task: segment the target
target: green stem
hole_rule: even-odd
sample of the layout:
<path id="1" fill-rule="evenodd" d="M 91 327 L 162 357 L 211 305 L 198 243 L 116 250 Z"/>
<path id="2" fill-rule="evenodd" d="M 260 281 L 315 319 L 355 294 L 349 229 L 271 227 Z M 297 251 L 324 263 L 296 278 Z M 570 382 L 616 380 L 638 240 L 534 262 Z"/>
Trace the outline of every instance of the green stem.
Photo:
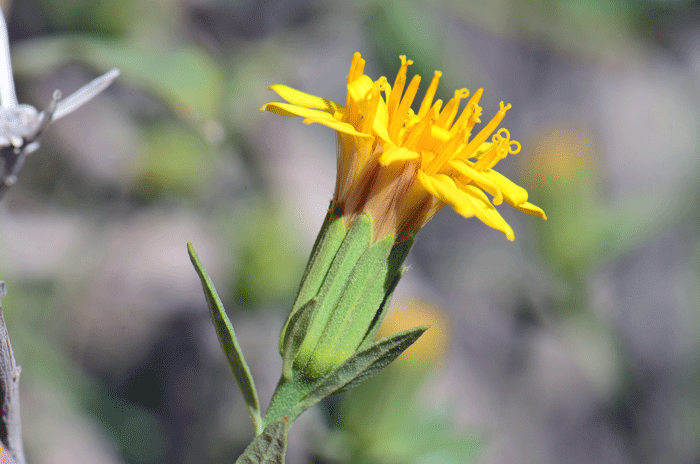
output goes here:
<path id="1" fill-rule="evenodd" d="M 300 408 L 302 401 L 308 392 L 310 385 L 297 375 L 295 375 L 290 378 L 281 377 L 262 422 L 263 428 L 278 419 L 287 416 L 291 424 L 304 410 Z"/>

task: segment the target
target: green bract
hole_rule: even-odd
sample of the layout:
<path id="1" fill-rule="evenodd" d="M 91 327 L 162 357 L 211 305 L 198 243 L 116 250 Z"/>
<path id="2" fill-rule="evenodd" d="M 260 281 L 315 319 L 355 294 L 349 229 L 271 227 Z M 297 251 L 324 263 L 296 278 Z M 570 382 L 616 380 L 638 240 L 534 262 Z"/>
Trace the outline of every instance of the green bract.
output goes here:
<path id="1" fill-rule="evenodd" d="M 402 264 L 412 244 L 412 239 L 395 245 L 393 235 L 372 244 L 372 219 L 366 214 L 360 216 L 346 229 L 344 218 L 329 214 L 315 244 L 291 313 L 282 331 L 280 339 L 280 351 L 284 361 L 284 375 L 289 378 L 292 369 L 309 379 L 316 379 L 326 375 L 341 364 L 360 348 L 368 345 L 373 339 L 384 315 L 391 295 L 403 272 Z"/>

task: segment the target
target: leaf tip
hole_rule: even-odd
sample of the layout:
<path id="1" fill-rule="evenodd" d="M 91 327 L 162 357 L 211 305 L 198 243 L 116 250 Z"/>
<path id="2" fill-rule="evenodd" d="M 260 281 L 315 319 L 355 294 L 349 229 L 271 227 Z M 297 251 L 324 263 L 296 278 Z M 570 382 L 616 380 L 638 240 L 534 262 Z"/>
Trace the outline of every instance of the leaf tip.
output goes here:
<path id="1" fill-rule="evenodd" d="M 197 257 L 197 255 L 191 242 L 187 242 L 187 247 L 188 253 L 192 259 Z"/>

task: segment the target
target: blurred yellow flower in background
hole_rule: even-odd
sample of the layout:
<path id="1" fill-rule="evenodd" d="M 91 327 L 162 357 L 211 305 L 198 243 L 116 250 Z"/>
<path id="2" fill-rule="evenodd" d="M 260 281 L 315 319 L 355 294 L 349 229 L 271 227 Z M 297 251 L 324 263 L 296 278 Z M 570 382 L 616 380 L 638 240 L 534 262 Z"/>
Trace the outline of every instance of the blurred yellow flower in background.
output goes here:
<path id="1" fill-rule="evenodd" d="M 334 215 L 344 217 L 349 225 L 360 215 L 368 212 L 374 220 L 374 241 L 393 234 L 397 242 L 413 237 L 424 224 L 446 204 L 465 217 L 475 216 L 488 225 L 503 232 L 510 241 L 514 239 L 514 232 L 493 206 L 505 202 L 528 214 L 546 218 L 543 210 L 528 202 L 527 191 L 492 169 L 502 158 L 520 151 L 520 143 L 511 140 L 507 128 L 496 130 L 511 105 L 500 104 L 500 110 L 482 129 L 472 136 L 475 125 L 481 121 L 482 108 L 478 104 L 484 89 L 479 89 L 468 101 L 464 109 L 459 113 L 460 101 L 470 96 L 468 89 L 458 89 L 444 107 L 441 99 L 433 102 L 441 73 L 436 71 L 417 113 L 411 109 L 421 78 L 415 75 L 406 87 L 408 66 L 413 62 L 401 56 L 401 66 L 392 87 L 384 76 L 374 81 L 364 73 L 365 61 L 355 52 L 348 77 L 346 106 L 281 85 L 270 86 L 289 103 L 268 103 L 261 108 L 281 115 L 303 117 L 306 124 L 319 123 L 337 130 L 339 140 L 337 180 L 331 210 Z M 493 196 L 490 201 L 484 192 Z"/>
<path id="2" fill-rule="evenodd" d="M 446 355 L 450 336 L 447 315 L 443 309 L 421 300 L 413 299 L 403 301 L 393 305 L 380 326 L 377 336 L 382 337 L 418 326 L 426 325 L 430 328 L 412 345 L 399 356 L 396 362 L 400 364 L 421 365 L 432 367 L 442 362 Z"/>
<path id="3" fill-rule="evenodd" d="M 567 182 L 579 183 L 588 177 L 600 177 L 598 162 L 600 155 L 597 150 L 592 136 L 574 126 L 549 127 L 535 137 L 531 149 L 532 156 L 527 165 L 522 166 L 522 171 L 525 176 L 533 177 L 533 181 L 538 183 Z"/>

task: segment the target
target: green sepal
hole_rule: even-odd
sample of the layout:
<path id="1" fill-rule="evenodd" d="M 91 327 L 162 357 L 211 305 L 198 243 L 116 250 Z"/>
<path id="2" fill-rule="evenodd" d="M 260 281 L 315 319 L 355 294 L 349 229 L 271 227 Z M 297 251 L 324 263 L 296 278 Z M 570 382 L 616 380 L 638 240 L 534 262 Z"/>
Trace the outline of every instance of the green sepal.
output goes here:
<path id="1" fill-rule="evenodd" d="M 312 298 L 298 310 L 292 314 L 288 319 L 287 330 L 282 332 L 282 347 L 283 369 L 283 376 L 286 378 L 291 378 L 293 364 L 300 347 L 305 338 L 308 326 L 312 320 L 312 316 L 318 302 L 318 298 Z"/>
<path id="2" fill-rule="evenodd" d="M 362 342 L 357 349 L 358 351 L 364 349 L 371 344 L 374 340 L 384 318 L 395 289 L 399 281 L 408 268 L 402 265 L 406 258 L 413 244 L 413 239 L 409 239 L 399 243 L 395 244 L 391 250 L 388 260 L 387 282 L 385 284 L 386 289 L 384 297 L 368 330 Z"/>
<path id="3" fill-rule="evenodd" d="M 222 303 L 211 280 L 207 274 L 191 243 L 187 243 L 188 251 L 192 263 L 201 281 L 205 296 L 218 337 L 232 373 L 237 383 L 248 409 L 254 428 L 255 434 L 259 435 L 262 430 L 262 423 L 259 402 L 253 379 L 237 340 L 233 327 L 226 313 Z"/>
<path id="4" fill-rule="evenodd" d="M 257 435 L 237 460 L 235 464 L 284 464 L 285 460 L 285 454 L 288 441 L 289 417 L 283 417 L 267 425 L 261 434 Z"/>
<path id="5" fill-rule="evenodd" d="M 338 302 L 333 306 L 334 300 L 322 299 L 323 311 L 331 314 L 317 343 L 306 368 L 309 374 L 316 376 L 326 373 L 341 363 L 356 351 L 366 334 L 391 287 L 393 276 L 387 275 L 389 256 L 394 243 L 393 235 L 369 246 L 363 253 L 352 269 L 351 277 L 345 284 Z"/>
<path id="6" fill-rule="evenodd" d="M 309 362 L 319 341 L 326 329 L 328 323 L 349 282 L 353 277 L 355 266 L 369 246 L 372 238 L 372 219 L 367 215 L 362 215 L 356 219 L 349 229 L 328 270 L 317 296 L 319 302 L 314 313 L 305 338 L 295 360 L 295 366 L 302 368 Z"/>
<path id="7" fill-rule="evenodd" d="M 279 346 L 280 353 L 284 358 L 284 342 L 288 326 L 295 313 L 317 294 L 345 237 L 347 232 L 343 218 L 334 216 L 329 212 L 315 241 L 309 260 L 305 269 L 297 295 L 290 314 L 281 332 Z"/>
<path id="8" fill-rule="evenodd" d="M 412 344 L 427 330 L 428 326 L 421 326 L 394 334 L 376 341 L 365 349 L 357 352 L 351 356 L 335 369 L 323 377 L 315 381 L 311 381 L 295 370 L 291 378 L 281 378 L 263 421 L 266 425 L 285 416 L 289 418 L 290 422 L 295 420 L 302 412 L 328 396 L 345 391 L 358 385 L 365 380 L 376 374 L 390 363 Z"/>
<path id="9" fill-rule="evenodd" d="M 315 244 L 297 297 L 280 337 L 280 349 L 283 359 L 283 375 L 288 378 L 292 369 L 302 372 L 311 380 L 323 377 L 360 348 L 365 348 L 371 344 L 384 317 L 391 295 L 404 271 L 402 265 L 413 243 L 411 239 L 396 244 L 392 235 L 386 236 L 377 242 L 373 242 L 373 219 L 367 214 L 359 215 L 346 231 L 344 218 L 328 215 Z M 316 301 L 311 309 L 306 306 L 313 297 Z M 303 319 L 299 313 L 302 308 L 306 308 Z"/>

